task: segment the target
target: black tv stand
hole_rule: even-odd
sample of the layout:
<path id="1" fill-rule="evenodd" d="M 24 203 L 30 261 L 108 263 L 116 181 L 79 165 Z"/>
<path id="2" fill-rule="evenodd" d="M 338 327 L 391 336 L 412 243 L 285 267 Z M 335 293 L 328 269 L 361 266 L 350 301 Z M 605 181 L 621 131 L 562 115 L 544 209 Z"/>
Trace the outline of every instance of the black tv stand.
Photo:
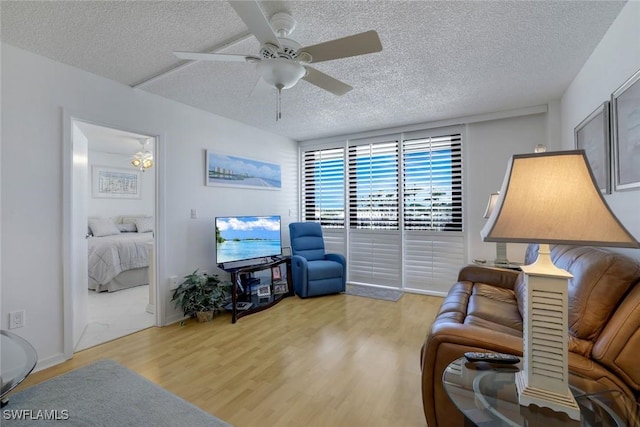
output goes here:
<path id="1" fill-rule="evenodd" d="M 236 322 L 241 317 L 267 309 L 278 303 L 284 298 L 294 295 L 291 279 L 291 257 L 271 257 L 271 261 L 264 263 L 233 268 L 224 269 L 231 274 L 232 290 L 232 300 L 229 308 L 232 314 L 232 324 Z"/>

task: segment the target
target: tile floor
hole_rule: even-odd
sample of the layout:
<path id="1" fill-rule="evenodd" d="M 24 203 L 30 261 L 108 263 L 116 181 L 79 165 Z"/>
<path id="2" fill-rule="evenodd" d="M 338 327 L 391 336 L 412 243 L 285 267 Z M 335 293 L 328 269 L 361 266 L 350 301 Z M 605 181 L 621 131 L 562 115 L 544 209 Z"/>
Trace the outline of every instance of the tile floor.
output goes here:
<path id="1" fill-rule="evenodd" d="M 148 284 L 115 292 L 103 292 L 99 293 L 89 290 L 89 322 L 74 351 L 79 351 L 132 333 L 153 326 L 155 322 L 155 315 L 146 312 L 149 297 Z"/>

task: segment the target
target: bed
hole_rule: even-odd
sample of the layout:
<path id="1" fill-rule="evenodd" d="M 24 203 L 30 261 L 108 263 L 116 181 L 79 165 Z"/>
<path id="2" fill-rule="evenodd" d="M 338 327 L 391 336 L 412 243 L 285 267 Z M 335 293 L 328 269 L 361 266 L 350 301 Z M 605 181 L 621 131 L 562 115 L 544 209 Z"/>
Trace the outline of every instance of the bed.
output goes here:
<path id="1" fill-rule="evenodd" d="M 89 225 L 91 234 L 88 238 L 88 289 L 100 292 L 106 291 L 111 292 L 142 285 L 149 284 L 149 249 L 153 241 L 153 232 L 140 229 L 140 233 L 135 227 L 125 226 L 109 221 L 99 224 L 94 221 L 89 221 Z"/>

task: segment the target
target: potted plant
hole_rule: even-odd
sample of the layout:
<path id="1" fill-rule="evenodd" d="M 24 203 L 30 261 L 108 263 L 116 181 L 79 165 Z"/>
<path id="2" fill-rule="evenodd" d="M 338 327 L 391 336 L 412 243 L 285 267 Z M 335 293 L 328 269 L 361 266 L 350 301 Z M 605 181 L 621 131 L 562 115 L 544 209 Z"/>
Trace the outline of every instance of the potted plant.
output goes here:
<path id="1" fill-rule="evenodd" d="M 220 281 L 217 275 L 199 274 L 196 269 L 194 272 L 184 277 L 185 280 L 175 289 L 172 298 L 176 307 L 181 307 L 185 316 L 197 317 L 199 322 L 211 321 L 214 313 L 222 311 L 225 305 L 230 300 L 230 293 L 231 283 Z"/>

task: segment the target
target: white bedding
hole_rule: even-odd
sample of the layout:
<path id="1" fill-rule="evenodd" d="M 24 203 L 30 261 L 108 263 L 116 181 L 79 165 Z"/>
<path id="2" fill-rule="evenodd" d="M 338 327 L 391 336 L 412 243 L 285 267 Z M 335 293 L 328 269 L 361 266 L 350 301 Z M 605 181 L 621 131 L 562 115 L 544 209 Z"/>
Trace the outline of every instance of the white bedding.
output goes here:
<path id="1" fill-rule="evenodd" d="M 153 232 L 146 233 L 124 233 L 101 237 L 90 237 L 88 240 L 88 269 L 89 281 L 102 285 L 107 283 L 114 279 L 117 275 L 124 271 L 144 267 L 148 267 L 148 248 L 147 244 L 153 242 Z"/>

